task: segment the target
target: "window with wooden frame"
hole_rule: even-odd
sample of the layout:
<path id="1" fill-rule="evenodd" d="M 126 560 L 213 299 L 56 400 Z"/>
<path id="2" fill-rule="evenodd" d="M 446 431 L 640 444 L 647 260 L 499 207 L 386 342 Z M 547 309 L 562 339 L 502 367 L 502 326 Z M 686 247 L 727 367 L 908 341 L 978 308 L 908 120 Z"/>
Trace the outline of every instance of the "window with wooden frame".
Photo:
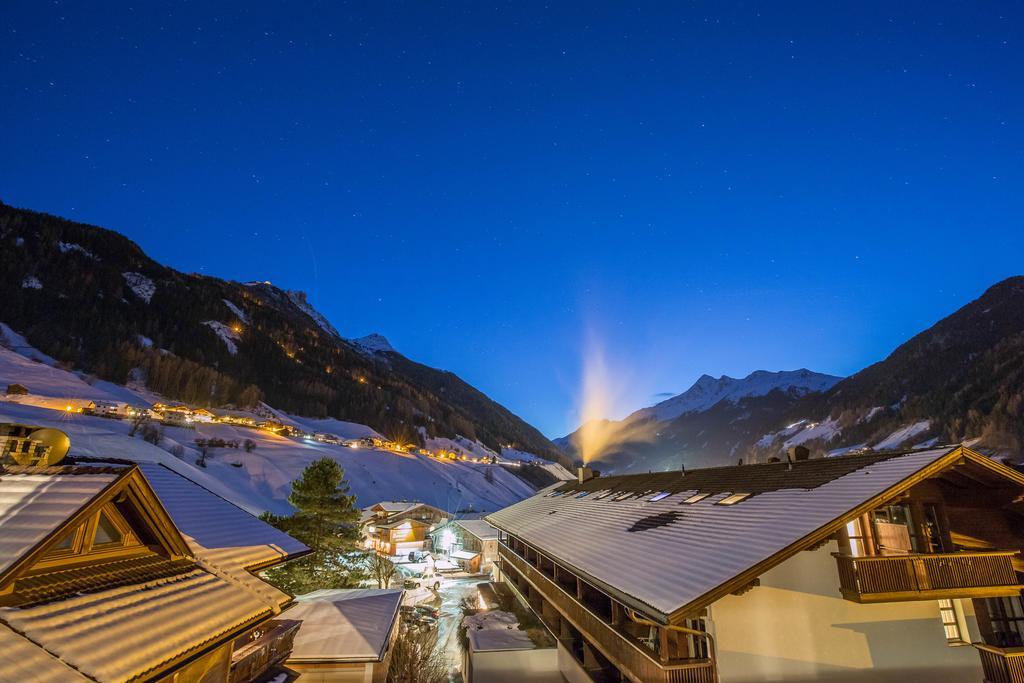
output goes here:
<path id="1" fill-rule="evenodd" d="M 938 600 L 940 616 L 946 639 L 948 645 L 964 645 L 969 643 L 964 634 L 967 632 L 966 625 L 961 606 L 956 601 L 949 599 Z"/>
<path id="2" fill-rule="evenodd" d="M 145 546 L 113 503 L 108 503 L 77 527 L 64 535 L 40 560 L 39 565 L 44 566 L 64 563 L 84 556 L 117 555 L 125 553 L 132 553 Z"/>
<path id="3" fill-rule="evenodd" d="M 1024 646 L 1024 598 L 1017 596 L 1012 597 L 988 598 L 983 601 L 988 615 L 989 627 L 991 634 L 986 640 L 992 640 L 988 644 L 998 647 L 1019 647 Z"/>

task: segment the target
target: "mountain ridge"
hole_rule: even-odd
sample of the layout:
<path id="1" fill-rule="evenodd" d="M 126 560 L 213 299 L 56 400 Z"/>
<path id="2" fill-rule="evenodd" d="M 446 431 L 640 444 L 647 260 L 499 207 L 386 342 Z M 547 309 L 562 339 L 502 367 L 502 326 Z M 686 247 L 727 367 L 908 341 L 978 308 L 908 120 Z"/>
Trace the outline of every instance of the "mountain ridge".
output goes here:
<path id="1" fill-rule="evenodd" d="M 262 399 L 289 413 L 318 418 L 330 417 L 366 424 L 396 440 L 419 442 L 423 437 L 470 438 L 498 451 L 509 446 L 552 460 L 566 460 L 563 454 L 539 431 L 450 372 L 421 365 L 394 351 L 370 354 L 342 336 L 300 293 L 287 291 L 263 281 L 243 283 L 203 275 L 183 273 L 153 260 L 134 242 L 114 231 L 0 203 L 0 297 L 4 302 L 3 321 L 21 331 L 35 347 L 61 361 L 122 385 L 138 370 L 163 395 L 201 405 L 252 405 Z"/>

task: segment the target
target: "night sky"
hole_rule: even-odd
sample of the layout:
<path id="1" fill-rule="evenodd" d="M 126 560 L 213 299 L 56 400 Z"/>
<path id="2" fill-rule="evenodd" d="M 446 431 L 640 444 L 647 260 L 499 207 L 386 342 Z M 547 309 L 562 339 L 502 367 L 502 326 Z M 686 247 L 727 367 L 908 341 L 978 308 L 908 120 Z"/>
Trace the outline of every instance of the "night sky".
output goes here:
<path id="1" fill-rule="evenodd" d="M 300 289 L 348 337 L 380 332 L 410 358 L 455 372 L 553 437 L 575 427 L 581 368 L 588 343 L 602 347 L 618 385 L 617 416 L 688 387 L 699 375 L 801 368 L 851 374 L 1007 276 L 1024 273 L 1024 5 L 1006 3 L 776 3 L 544 4 L 242 3 L 65 3 L 5 0 L 0 11 L 0 200 L 108 227 L 134 238 L 153 258 L 181 270 Z"/>

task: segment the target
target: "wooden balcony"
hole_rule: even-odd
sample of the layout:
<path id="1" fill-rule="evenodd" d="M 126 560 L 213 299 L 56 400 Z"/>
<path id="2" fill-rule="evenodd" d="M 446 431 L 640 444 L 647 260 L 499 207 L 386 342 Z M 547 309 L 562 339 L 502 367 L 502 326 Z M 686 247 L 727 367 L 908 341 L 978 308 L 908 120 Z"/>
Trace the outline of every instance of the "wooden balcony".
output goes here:
<path id="1" fill-rule="evenodd" d="M 986 683 L 1024 683 L 1024 648 L 1001 648 L 980 644 L 975 644 L 980 656 Z"/>
<path id="2" fill-rule="evenodd" d="M 556 609 L 597 647 L 605 657 L 631 679 L 643 683 L 715 683 L 717 679 L 714 659 L 699 659 L 671 660 L 667 663 L 660 662 L 654 652 L 645 648 L 588 610 L 553 581 L 503 544 L 499 546 L 499 556 L 502 561 L 516 570 Z"/>
<path id="3" fill-rule="evenodd" d="M 259 627 L 236 642 L 231 664 L 231 683 L 249 683 L 258 679 L 275 666 L 283 662 L 292 651 L 295 636 L 302 621 L 281 619 L 271 621 Z"/>
<path id="4" fill-rule="evenodd" d="M 1019 594 L 1022 589 L 1012 565 L 1017 551 L 987 551 L 983 552 L 961 552 L 942 554 L 923 554 L 853 557 L 848 555 L 834 554 L 838 564 L 841 592 L 847 600 L 862 603 L 1011 596 Z"/>

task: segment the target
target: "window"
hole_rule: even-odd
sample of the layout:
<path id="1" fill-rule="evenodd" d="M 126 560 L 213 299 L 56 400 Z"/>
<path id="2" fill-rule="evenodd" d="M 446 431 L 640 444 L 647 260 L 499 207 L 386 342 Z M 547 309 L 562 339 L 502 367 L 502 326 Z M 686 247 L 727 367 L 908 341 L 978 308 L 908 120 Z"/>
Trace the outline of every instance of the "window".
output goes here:
<path id="1" fill-rule="evenodd" d="M 947 643 L 951 645 L 967 644 L 967 640 L 963 637 L 966 630 L 961 606 L 956 601 L 947 599 L 938 601 L 939 607 L 940 617 L 944 630 Z"/>
<path id="2" fill-rule="evenodd" d="M 683 504 L 694 504 L 703 500 L 711 495 L 710 493 L 697 493 L 683 501 Z"/>
<path id="3" fill-rule="evenodd" d="M 625 492 L 619 494 L 613 498 L 613 501 L 621 501 L 626 499 L 635 495 L 633 492 Z"/>
<path id="4" fill-rule="evenodd" d="M 93 541 L 93 546 L 102 545 L 119 544 L 124 536 L 121 532 L 104 512 L 100 512 Z"/>
<path id="5" fill-rule="evenodd" d="M 850 543 L 850 554 L 854 557 L 863 557 L 868 555 L 868 540 L 864 532 L 863 526 L 859 518 L 847 523 L 846 528 Z"/>
<path id="6" fill-rule="evenodd" d="M 656 502 L 662 500 L 672 494 L 668 492 L 659 492 L 650 498 L 648 502 Z"/>
<path id="7" fill-rule="evenodd" d="M 722 505 L 727 506 L 734 505 L 745 500 L 752 495 L 749 493 L 734 493 L 717 502 L 717 505 Z"/>
<path id="8" fill-rule="evenodd" d="M 999 647 L 1019 647 L 1024 646 L 1024 604 L 1021 597 L 990 598 L 984 600 L 989 617 L 992 641 L 987 644 Z"/>
<path id="9" fill-rule="evenodd" d="M 872 514 L 875 530 L 877 547 L 882 555 L 897 555 L 918 552 L 919 546 L 915 533 L 909 505 L 903 504 L 894 504 L 877 509 Z"/>
<path id="10" fill-rule="evenodd" d="M 585 491 L 584 491 L 575 495 L 574 497 L 578 499 L 578 498 L 582 498 L 587 496 L 591 492 Z"/>
<path id="11" fill-rule="evenodd" d="M 128 524 L 112 504 L 108 504 L 92 516 L 88 521 L 67 533 L 52 545 L 46 554 L 44 561 L 88 555 L 94 553 L 115 551 L 142 546 L 142 543 Z"/>

